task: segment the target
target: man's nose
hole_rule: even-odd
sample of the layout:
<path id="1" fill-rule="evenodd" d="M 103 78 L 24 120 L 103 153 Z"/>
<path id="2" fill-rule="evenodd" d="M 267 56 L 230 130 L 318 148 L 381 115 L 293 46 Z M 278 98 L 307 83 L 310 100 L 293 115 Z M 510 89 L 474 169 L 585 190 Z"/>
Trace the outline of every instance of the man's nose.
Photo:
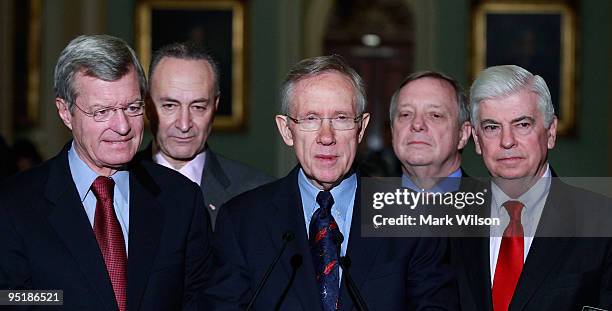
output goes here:
<path id="1" fill-rule="evenodd" d="M 418 132 L 425 131 L 427 128 L 426 122 L 423 114 L 419 113 L 415 113 L 414 117 L 411 121 L 411 130 L 415 132 Z"/>
<path id="2" fill-rule="evenodd" d="M 120 108 L 118 108 L 114 111 L 113 115 L 109 121 L 111 123 L 110 125 L 113 130 L 117 133 L 121 135 L 125 135 L 130 132 L 131 128 L 131 126 L 127 116 L 125 114 L 124 110 Z"/>
<path id="3" fill-rule="evenodd" d="M 191 129 L 192 123 L 191 114 L 189 110 L 189 107 L 181 107 L 178 113 L 177 119 L 175 123 L 176 127 L 183 132 L 189 131 L 190 127 Z"/>
<path id="4" fill-rule="evenodd" d="M 501 135 L 500 144 L 503 148 L 508 149 L 509 149 L 516 145 L 516 141 L 514 133 L 511 128 L 512 127 L 502 127 L 501 131 Z"/>
<path id="5" fill-rule="evenodd" d="M 335 143 L 335 131 L 332 126 L 332 119 L 323 119 L 322 121 L 321 128 L 320 128 L 318 133 L 317 138 L 318 143 L 325 145 L 330 145 L 334 143 Z"/>

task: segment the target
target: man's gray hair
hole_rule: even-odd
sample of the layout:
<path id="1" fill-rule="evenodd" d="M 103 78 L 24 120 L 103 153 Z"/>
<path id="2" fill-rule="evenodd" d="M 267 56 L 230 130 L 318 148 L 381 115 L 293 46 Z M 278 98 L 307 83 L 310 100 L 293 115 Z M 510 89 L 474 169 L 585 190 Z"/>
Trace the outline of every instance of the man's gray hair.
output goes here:
<path id="1" fill-rule="evenodd" d="M 366 102 L 366 96 L 364 84 L 362 79 L 356 71 L 347 64 L 341 56 L 337 55 L 330 55 L 328 56 L 321 56 L 305 59 L 296 64 L 289 72 L 282 84 L 281 91 L 281 113 L 287 115 L 290 113 L 292 107 L 293 89 L 298 82 L 304 79 L 313 77 L 330 72 L 337 72 L 347 77 L 353 87 L 355 95 L 354 101 L 356 105 L 357 116 L 361 115 L 365 110 Z"/>
<path id="2" fill-rule="evenodd" d="M 144 100 L 146 92 L 146 81 L 142 67 L 139 62 L 134 51 L 124 40 L 108 35 L 82 35 L 72 40 L 61 53 L 55 67 L 54 76 L 54 88 L 55 96 L 63 99 L 67 102 L 69 111 L 74 112 L 74 106 L 78 93 L 75 84 L 75 77 L 80 73 L 90 77 L 94 77 L 106 81 L 117 81 L 127 74 L 133 68 L 136 72 L 139 81 L 140 97 Z"/>
<path id="3" fill-rule="evenodd" d="M 214 79 L 214 86 L 215 96 L 220 95 L 219 76 L 219 71 L 217 62 L 213 58 L 202 46 L 191 42 L 176 42 L 164 46 L 157 50 L 153 55 L 151 63 L 149 67 L 148 76 L 151 81 L 154 71 L 159 63 L 163 58 L 168 57 L 186 60 L 206 61 L 212 68 Z"/>
<path id="4" fill-rule="evenodd" d="M 392 125 L 397 112 L 400 91 L 403 87 L 412 82 L 422 78 L 432 78 L 448 82 L 453 87 L 459 110 L 458 115 L 458 124 L 460 125 L 467 121 L 468 121 L 469 116 L 467 104 L 467 98 L 463 89 L 459 82 L 443 73 L 434 71 L 421 71 L 412 74 L 405 78 L 392 96 L 390 104 L 389 117 Z"/>
<path id="5" fill-rule="evenodd" d="M 471 86 L 470 96 L 471 114 L 471 121 L 475 128 L 478 123 L 478 114 L 479 106 L 482 101 L 487 99 L 502 98 L 510 96 L 522 90 L 527 90 L 537 95 L 537 107 L 543 115 L 545 128 L 549 128 L 554 118 L 554 109 L 551 98 L 550 92 L 543 78 L 515 65 L 503 65 L 490 67 L 481 72 Z"/>

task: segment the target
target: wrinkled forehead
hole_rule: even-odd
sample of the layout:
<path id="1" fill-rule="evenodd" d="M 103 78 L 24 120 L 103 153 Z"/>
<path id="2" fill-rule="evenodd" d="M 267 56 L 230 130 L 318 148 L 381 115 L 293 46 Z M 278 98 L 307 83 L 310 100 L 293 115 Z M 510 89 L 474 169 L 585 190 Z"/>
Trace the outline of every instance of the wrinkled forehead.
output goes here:
<path id="1" fill-rule="evenodd" d="M 523 91 L 504 96 L 483 99 L 479 102 L 478 117 L 479 122 L 488 121 L 494 121 L 499 123 L 506 122 L 511 122 L 520 118 L 531 118 L 537 121 L 543 122 L 543 115 L 539 108 L 537 103 L 538 97 L 536 93 L 527 91 Z"/>
<path id="2" fill-rule="evenodd" d="M 333 71 L 329 71 L 310 77 L 299 80 L 294 85 L 292 93 L 291 109 L 290 113 L 318 113 L 323 114 L 328 113 L 339 112 L 355 114 L 357 110 L 356 104 L 357 92 L 351 83 L 348 77 L 340 73 Z"/>
<path id="3" fill-rule="evenodd" d="M 77 100 L 82 100 L 85 96 L 89 100 L 93 100 L 97 102 L 112 104 L 133 102 L 133 101 L 142 99 L 138 79 L 134 70 L 130 70 L 125 74 L 116 80 L 106 80 L 83 71 L 79 71 L 75 76 L 74 82 Z"/>
<path id="4" fill-rule="evenodd" d="M 409 82 L 400 89 L 398 100 L 398 107 L 409 106 L 418 106 L 424 108 L 436 108 L 451 111 L 458 113 L 459 109 L 459 106 L 456 93 L 454 87 L 447 81 L 433 77 L 423 77 Z"/>

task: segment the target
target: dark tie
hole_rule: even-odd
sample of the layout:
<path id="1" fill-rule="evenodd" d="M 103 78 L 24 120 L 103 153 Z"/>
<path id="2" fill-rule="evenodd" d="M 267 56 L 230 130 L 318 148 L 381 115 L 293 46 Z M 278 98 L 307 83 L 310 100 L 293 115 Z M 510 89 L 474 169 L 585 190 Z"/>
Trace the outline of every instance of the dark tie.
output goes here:
<path id="1" fill-rule="evenodd" d="M 126 310 L 127 296 L 127 259 L 123 234 L 113 206 L 114 182 L 111 178 L 99 176 L 93 183 L 91 188 L 97 200 L 93 230 L 103 256 L 105 263 L 112 285 L 118 306 L 121 311 Z"/>
<path id="2" fill-rule="evenodd" d="M 503 204 L 510 217 L 510 221 L 503 234 L 502 241 L 497 261 L 492 292 L 493 305 L 495 311 L 507 311 L 511 301 L 523 267 L 524 253 L 524 236 L 523 227 L 521 223 L 521 213 L 524 206 L 520 201 L 508 201 Z"/>
<path id="3" fill-rule="evenodd" d="M 310 222 L 309 231 L 310 236 L 309 238 L 310 248 L 319 288 L 319 292 L 324 311 L 338 310 L 339 276 L 338 251 L 337 239 L 339 232 L 338 226 L 331 214 L 331 211 L 334 201 L 332 194 L 328 191 L 320 191 L 316 199 L 320 207 L 315 211 Z"/>

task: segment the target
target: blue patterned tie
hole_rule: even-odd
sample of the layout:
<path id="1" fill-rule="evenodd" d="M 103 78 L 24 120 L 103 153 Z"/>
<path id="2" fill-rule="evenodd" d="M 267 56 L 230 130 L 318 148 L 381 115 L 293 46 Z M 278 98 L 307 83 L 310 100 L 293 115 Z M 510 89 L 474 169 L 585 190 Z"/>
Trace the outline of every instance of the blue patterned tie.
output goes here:
<path id="1" fill-rule="evenodd" d="M 309 240 L 311 253 L 316 274 L 316 279 L 319 286 L 319 292 L 324 311 L 338 310 L 339 278 L 338 248 L 335 237 L 339 234 L 339 230 L 336 222 L 331 214 L 331 211 L 334 201 L 332 194 L 328 191 L 321 191 L 317 196 L 316 200 L 320 207 L 314 213 L 310 222 L 309 231 L 310 235 Z"/>

